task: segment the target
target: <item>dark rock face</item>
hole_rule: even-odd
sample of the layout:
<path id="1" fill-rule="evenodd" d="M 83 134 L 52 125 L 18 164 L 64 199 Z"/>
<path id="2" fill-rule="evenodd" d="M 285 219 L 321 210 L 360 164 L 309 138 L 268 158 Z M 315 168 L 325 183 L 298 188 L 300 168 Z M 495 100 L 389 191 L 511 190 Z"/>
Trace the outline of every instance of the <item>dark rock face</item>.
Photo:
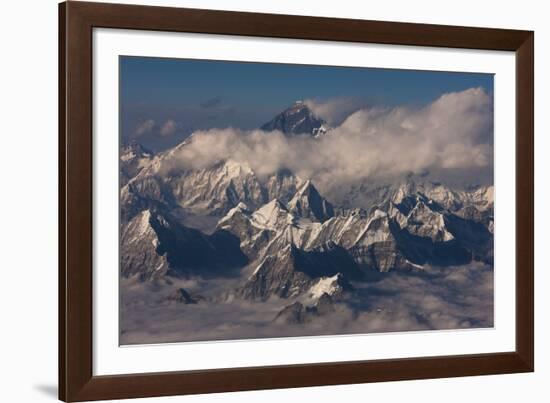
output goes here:
<path id="1" fill-rule="evenodd" d="M 469 255 L 470 260 L 483 261 L 492 264 L 493 250 L 493 242 L 492 225 L 490 229 L 483 223 L 465 219 L 455 215 L 450 215 L 448 218 L 448 224 L 449 230 L 457 237 L 457 242 Z"/>
<path id="2" fill-rule="evenodd" d="M 160 243 L 158 249 L 158 254 L 165 255 L 170 265 L 170 270 L 168 274 L 178 277 L 186 277 L 193 274 L 206 277 L 217 276 L 231 276 L 232 270 L 244 266 L 248 260 L 245 255 L 241 252 L 238 239 L 230 233 L 223 231 L 217 231 L 210 235 L 206 235 L 195 229 L 187 228 L 172 221 L 167 225 L 159 220 L 153 222 L 153 226 L 157 232 Z"/>
<path id="3" fill-rule="evenodd" d="M 346 250 L 333 242 L 330 242 L 325 245 L 306 251 L 294 248 L 295 259 L 298 269 L 313 278 L 324 277 L 330 277 L 340 273 L 347 278 L 356 280 L 361 278 L 362 274 L 356 263 L 347 252 Z"/>
<path id="4" fill-rule="evenodd" d="M 478 208 L 474 206 L 466 206 L 457 211 L 456 215 L 467 220 L 475 221 L 482 224 L 486 227 L 488 231 L 492 233 L 493 229 L 493 223 L 494 219 L 493 214 L 493 210 L 492 208 L 485 210 L 478 210 Z"/>
<path id="5" fill-rule="evenodd" d="M 317 118 L 305 104 L 298 100 L 294 105 L 277 115 L 270 121 L 261 126 L 261 130 L 266 131 L 271 131 L 278 130 L 282 132 L 286 135 L 308 134 L 313 136 L 319 132 L 325 122 L 321 119 Z"/>

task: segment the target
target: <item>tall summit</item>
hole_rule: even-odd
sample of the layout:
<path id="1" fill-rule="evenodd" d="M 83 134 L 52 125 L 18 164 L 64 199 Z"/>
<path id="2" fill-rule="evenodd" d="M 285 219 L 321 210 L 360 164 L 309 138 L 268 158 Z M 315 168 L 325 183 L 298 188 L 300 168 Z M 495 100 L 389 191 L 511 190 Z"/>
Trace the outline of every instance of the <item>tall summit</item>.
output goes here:
<path id="1" fill-rule="evenodd" d="M 312 136 L 316 136 L 327 131 L 326 122 L 315 115 L 303 101 L 299 100 L 294 103 L 293 105 L 277 115 L 270 121 L 261 126 L 261 130 L 268 131 L 278 130 L 287 135 L 308 134 Z"/>

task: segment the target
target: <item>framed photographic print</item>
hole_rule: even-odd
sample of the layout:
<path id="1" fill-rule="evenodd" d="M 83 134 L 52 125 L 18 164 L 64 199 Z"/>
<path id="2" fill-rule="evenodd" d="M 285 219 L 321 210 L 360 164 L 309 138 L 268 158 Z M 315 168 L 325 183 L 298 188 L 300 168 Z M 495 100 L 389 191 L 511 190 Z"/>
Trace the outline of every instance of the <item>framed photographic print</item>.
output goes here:
<path id="1" fill-rule="evenodd" d="M 533 32 L 523 31 L 79 2 L 65 2 L 59 8 L 60 239 L 59 290 L 59 390 L 62 401 L 79 401 L 534 371 L 533 308 Z"/>

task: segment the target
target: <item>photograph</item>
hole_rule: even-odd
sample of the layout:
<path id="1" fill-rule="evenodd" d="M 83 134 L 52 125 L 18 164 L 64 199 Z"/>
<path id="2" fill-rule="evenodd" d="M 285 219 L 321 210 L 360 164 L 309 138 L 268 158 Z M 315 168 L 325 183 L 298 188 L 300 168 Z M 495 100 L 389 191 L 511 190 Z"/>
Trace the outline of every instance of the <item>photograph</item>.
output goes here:
<path id="1" fill-rule="evenodd" d="M 119 120 L 119 193 L 119 345 L 124 345 L 382 333 L 494 328 L 494 75 L 484 73 L 164 58 L 120 55 L 119 60 Z"/>

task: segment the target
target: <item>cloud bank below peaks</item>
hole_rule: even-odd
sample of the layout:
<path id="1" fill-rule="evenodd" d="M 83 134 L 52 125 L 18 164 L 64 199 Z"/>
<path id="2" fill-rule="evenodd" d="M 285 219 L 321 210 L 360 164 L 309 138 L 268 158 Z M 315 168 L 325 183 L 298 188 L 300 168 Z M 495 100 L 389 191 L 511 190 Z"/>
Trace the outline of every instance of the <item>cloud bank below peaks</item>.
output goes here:
<path id="1" fill-rule="evenodd" d="M 354 111 L 324 137 L 313 138 L 306 135 L 289 137 L 280 132 L 244 131 L 231 128 L 195 132 L 185 146 L 179 148 L 165 163 L 164 169 L 194 169 L 207 168 L 223 160 L 229 159 L 247 165 L 261 178 L 287 168 L 302 178 L 311 178 L 321 190 L 327 190 L 363 179 L 398 176 L 411 172 L 418 173 L 430 170 L 492 169 L 493 155 L 493 99 L 481 88 L 472 88 L 464 91 L 445 94 L 427 106 L 417 109 L 405 107 L 385 108 L 366 108 Z M 337 116 L 343 108 L 341 102 L 323 104 L 324 111 L 315 113 Z"/>

